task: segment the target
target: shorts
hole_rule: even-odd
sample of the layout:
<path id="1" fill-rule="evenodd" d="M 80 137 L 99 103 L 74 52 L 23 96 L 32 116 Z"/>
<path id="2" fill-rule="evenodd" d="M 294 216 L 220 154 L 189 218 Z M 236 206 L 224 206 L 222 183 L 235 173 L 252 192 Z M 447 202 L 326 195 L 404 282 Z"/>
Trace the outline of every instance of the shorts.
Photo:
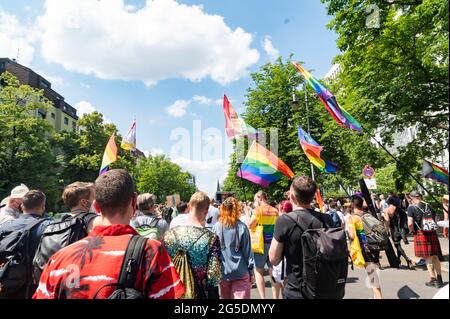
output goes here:
<path id="1" fill-rule="evenodd" d="M 270 269 L 274 268 L 273 267 L 269 260 L 268 254 L 270 246 L 270 243 L 265 243 L 264 246 L 264 254 L 262 254 L 254 253 L 255 268 L 264 269 L 264 268 L 267 263 L 267 267 Z"/>
<path id="2" fill-rule="evenodd" d="M 279 265 L 275 266 L 273 266 L 273 276 L 275 280 L 276 283 L 282 283 L 285 281 L 281 279 L 282 271 L 283 271 L 282 266 L 284 264 L 284 273 L 286 277 L 286 263 L 284 259 L 284 262 L 282 260 Z"/>

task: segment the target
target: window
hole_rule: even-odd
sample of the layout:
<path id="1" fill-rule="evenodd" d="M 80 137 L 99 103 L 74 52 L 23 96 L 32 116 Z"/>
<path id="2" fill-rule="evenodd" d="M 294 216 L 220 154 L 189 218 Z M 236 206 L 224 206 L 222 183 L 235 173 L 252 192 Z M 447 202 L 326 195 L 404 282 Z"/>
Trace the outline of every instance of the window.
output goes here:
<path id="1" fill-rule="evenodd" d="M 46 115 L 45 111 L 41 110 L 38 110 L 38 117 L 39 117 L 43 119 L 47 118 L 46 117 Z"/>
<path id="2" fill-rule="evenodd" d="M 66 117 L 64 117 L 64 124 L 67 125 L 69 124 L 69 119 Z"/>
<path id="3" fill-rule="evenodd" d="M 72 125 L 72 126 L 75 131 L 76 127 L 76 122 L 74 121 L 73 120 Z"/>
<path id="4" fill-rule="evenodd" d="M 53 119 L 57 118 L 56 117 L 55 113 L 51 113 L 51 118 Z"/>

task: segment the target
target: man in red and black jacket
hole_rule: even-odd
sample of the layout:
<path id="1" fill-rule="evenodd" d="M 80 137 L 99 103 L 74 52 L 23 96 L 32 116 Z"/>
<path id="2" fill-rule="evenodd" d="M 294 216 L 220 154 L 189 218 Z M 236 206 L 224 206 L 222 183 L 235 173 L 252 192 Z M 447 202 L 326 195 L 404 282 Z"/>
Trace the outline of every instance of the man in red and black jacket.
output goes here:
<path id="1" fill-rule="evenodd" d="M 108 298 L 116 289 L 113 284 L 117 283 L 124 255 L 129 241 L 137 232 L 128 224 L 135 212 L 137 196 L 131 176 L 124 170 L 111 170 L 98 177 L 95 183 L 95 209 L 101 212 L 101 219 L 87 237 L 69 246 L 62 249 L 51 257 L 41 276 L 38 288 L 33 298 L 38 299 L 77 299 Z M 165 248 L 158 241 L 148 240 L 144 253 L 144 257 L 137 274 L 135 288 L 148 298 L 157 299 L 176 299 L 182 296 L 184 292 L 184 288 Z"/>

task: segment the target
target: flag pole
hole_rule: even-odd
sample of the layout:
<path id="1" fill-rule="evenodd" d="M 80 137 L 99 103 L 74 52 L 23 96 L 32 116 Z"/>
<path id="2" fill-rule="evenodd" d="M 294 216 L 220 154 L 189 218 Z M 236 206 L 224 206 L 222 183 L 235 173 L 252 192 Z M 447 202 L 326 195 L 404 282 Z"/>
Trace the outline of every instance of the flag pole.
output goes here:
<path id="1" fill-rule="evenodd" d="M 307 129 L 309 136 L 310 134 L 310 129 L 309 112 L 309 107 L 308 100 L 307 87 L 305 82 L 303 86 L 304 86 L 305 100 L 306 109 L 307 125 Z M 315 181 L 315 178 L 314 167 L 312 163 L 310 163 L 312 180 Z"/>
<path id="2" fill-rule="evenodd" d="M 365 135 L 366 134 L 376 142 L 393 160 L 404 169 L 407 174 L 416 181 L 419 186 L 426 191 L 435 202 L 440 206 L 441 206 L 441 204 L 429 190 L 421 183 L 419 179 L 414 176 L 394 155 L 380 142 L 372 135 L 369 132 L 365 131 Z M 443 206 L 443 210 L 448 213 L 448 212 Z"/>

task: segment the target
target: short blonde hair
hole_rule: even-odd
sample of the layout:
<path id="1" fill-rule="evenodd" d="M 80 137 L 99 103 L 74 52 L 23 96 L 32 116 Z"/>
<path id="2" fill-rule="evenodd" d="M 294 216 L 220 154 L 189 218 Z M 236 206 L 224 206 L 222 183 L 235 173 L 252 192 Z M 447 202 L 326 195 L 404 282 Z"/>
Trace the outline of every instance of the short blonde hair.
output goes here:
<path id="1" fill-rule="evenodd" d="M 79 182 L 75 182 L 65 187 L 64 192 L 63 190 L 62 198 L 66 206 L 70 209 L 77 206 L 82 199 L 89 199 L 91 195 L 94 191 L 94 183 Z"/>
<path id="2" fill-rule="evenodd" d="M 194 209 L 202 211 L 202 210 L 206 210 L 208 209 L 210 204 L 210 200 L 207 194 L 203 192 L 196 192 L 191 196 L 189 204 Z"/>

